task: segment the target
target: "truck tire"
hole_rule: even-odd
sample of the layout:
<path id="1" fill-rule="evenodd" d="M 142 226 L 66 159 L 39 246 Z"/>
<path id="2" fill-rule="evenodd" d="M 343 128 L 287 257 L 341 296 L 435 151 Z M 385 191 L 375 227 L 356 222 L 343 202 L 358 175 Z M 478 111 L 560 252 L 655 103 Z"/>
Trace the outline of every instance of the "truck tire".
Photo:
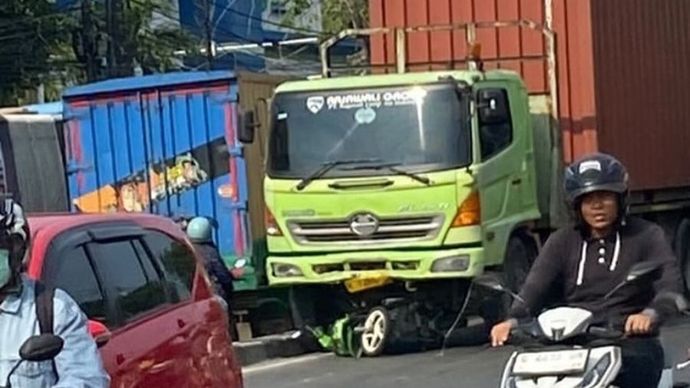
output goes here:
<path id="1" fill-rule="evenodd" d="M 515 233 L 510 239 L 507 246 L 505 259 L 503 267 L 504 277 L 507 286 L 514 292 L 519 292 L 537 255 L 537 250 L 534 243 L 528 237 L 521 233 Z"/>
<path id="2" fill-rule="evenodd" d="M 375 307 L 369 311 L 364 321 L 364 327 L 360 338 L 362 355 L 369 357 L 375 357 L 381 355 L 385 348 L 391 329 L 391 322 L 390 315 L 386 308 L 382 307 Z"/>

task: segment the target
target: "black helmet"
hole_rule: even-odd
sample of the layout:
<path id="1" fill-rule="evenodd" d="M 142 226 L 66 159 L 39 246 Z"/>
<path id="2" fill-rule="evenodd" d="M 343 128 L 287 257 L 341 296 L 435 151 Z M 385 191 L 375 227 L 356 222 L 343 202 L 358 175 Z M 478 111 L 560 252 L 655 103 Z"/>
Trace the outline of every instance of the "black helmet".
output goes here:
<path id="1" fill-rule="evenodd" d="M 626 169 L 622 163 L 612 156 L 600 153 L 585 157 L 572 164 L 566 169 L 565 176 L 565 191 L 567 198 L 571 205 L 575 205 L 582 196 L 586 194 L 598 191 L 602 191 L 613 192 L 619 194 L 622 200 L 627 196 L 628 190 L 628 174 Z"/>

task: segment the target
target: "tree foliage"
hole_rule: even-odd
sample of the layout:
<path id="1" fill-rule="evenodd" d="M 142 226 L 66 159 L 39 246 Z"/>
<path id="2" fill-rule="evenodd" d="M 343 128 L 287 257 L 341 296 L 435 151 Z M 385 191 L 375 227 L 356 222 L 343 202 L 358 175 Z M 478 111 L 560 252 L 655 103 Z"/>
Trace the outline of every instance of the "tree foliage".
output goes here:
<path id="1" fill-rule="evenodd" d="M 145 74 L 162 72 L 179 69 L 182 63 L 175 54 L 176 51 L 184 50 L 188 53 L 196 50 L 197 40 L 190 34 L 180 28 L 178 16 L 174 12 L 168 0 L 130 0 L 124 8 L 119 32 L 115 37 L 117 63 L 120 69 L 117 75 L 132 75 L 136 67 L 140 67 Z"/>
<path id="2" fill-rule="evenodd" d="M 77 0 L 73 6 L 66 9 L 56 9 L 55 2 L 50 0 L 0 0 L 0 105 L 19 105 L 35 101 L 36 88 L 40 85 L 45 86 L 47 99 L 58 99 L 62 88 L 71 84 L 111 77 L 133 75 L 138 68 L 144 73 L 162 72 L 180 68 L 181 64 L 174 53 L 179 50 L 193 52 L 197 44 L 194 38 L 179 27 L 179 19 L 170 7 L 169 0 L 111 0 L 116 6 L 109 26 L 105 3 L 99 0 Z"/>
<path id="3" fill-rule="evenodd" d="M 68 68 L 76 66 L 73 57 L 59 55 L 67 51 L 69 34 L 64 34 L 65 30 L 69 30 L 72 23 L 69 12 L 57 12 L 48 0 L 1 0 L 0 5 L 0 105 L 16 105 L 31 99 L 31 93 L 26 93 L 42 83 L 51 83 L 57 78 L 69 78 L 71 73 Z"/>
<path id="4" fill-rule="evenodd" d="M 369 8 L 368 0 L 284 0 L 286 12 L 284 18 L 285 23 L 292 26 L 296 26 L 298 19 L 315 6 L 319 5 L 321 10 L 322 24 L 323 33 L 328 35 L 336 33 L 344 29 L 351 28 L 366 28 L 369 24 L 369 16 L 368 12 Z"/>

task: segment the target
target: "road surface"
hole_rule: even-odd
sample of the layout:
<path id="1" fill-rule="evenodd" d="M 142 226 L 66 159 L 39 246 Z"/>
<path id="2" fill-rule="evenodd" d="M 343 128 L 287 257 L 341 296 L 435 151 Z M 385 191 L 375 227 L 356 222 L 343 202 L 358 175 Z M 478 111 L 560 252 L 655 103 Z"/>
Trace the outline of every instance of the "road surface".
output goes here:
<path id="1" fill-rule="evenodd" d="M 328 354 L 315 354 L 292 359 L 280 360 L 248 367 L 244 371 L 246 388 L 269 388 L 273 387 L 288 388 L 374 388 L 464 387 L 497 387 L 503 366 L 510 354 L 510 348 L 494 349 L 485 347 L 447 349 L 442 357 L 437 350 L 424 353 L 358 359 L 341 358 Z M 690 345 L 690 321 L 686 320 L 664 330 L 663 337 L 667 350 L 673 361 L 683 361 L 687 349 Z M 685 371 L 676 372 L 676 381 L 690 381 L 690 372 Z"/>

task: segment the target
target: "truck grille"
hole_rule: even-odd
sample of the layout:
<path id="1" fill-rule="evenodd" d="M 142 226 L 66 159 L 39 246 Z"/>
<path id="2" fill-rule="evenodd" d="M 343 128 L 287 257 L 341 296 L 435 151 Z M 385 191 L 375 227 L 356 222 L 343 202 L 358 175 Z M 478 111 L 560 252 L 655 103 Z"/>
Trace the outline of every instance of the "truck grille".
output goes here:
<path id="1" fill-rule="evenodd" d="M 351 228 L 352 219 L 308 221 L 289 221 L 288 226 L 292 235 L 299 244 L 320 244 L 344 242 L 371 243 L 405 242 L 431 239 L 435 237 L 443 224 L 444 215 L 434 215 L 432 216 L 424 216 L 384 218 L 378 220 L 378 227 L 375 232 L 366 236 L 357 235 Z"/>

